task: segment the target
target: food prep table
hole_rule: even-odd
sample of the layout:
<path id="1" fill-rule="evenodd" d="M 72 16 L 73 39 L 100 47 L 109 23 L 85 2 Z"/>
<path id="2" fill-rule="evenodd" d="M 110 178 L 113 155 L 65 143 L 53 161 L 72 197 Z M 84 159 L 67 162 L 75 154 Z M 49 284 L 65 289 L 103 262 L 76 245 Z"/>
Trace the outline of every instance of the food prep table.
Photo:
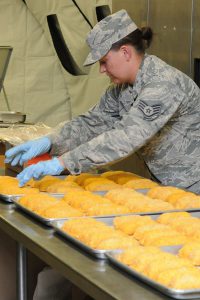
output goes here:
<path id="1" fill-rule="evenodd" d="M 54 233 L 53 229 L 43 225 L 37 221 L 18 210 L 14 209 L 12 204 L 0 203 L 0 229 L 7 234 L 18 243 L 17 270 L 18 285 L 17 288 L 18 300 L 26 300 L 26 250 L 30 251 L 45 262 L 47 264 L 61 273 L 75 285 L 95 299 L 104 300 L 110 299 L 133 300 L 139 299 L 146 300 L 172 299 L 166 296 L 136 279 L 132 279 L 127 275 L 114 268 L 106 262 L 97 260 L 93 258 L 77 248 L 69 242 L 64 241 L 60 236 Z"/>

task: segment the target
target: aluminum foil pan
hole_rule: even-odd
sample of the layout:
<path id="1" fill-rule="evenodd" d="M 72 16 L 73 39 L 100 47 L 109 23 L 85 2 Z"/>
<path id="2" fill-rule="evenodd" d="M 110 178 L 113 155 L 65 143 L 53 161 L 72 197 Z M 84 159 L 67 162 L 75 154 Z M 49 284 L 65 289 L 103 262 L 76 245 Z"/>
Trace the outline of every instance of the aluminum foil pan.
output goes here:
<path id="1" fill-rule="evenodd" d="M 6 111 L 0 111 L 0 122 L 7 123 L 24 123 L 26 119 L 26 114 L 20 113 L 22 112 Z"/>

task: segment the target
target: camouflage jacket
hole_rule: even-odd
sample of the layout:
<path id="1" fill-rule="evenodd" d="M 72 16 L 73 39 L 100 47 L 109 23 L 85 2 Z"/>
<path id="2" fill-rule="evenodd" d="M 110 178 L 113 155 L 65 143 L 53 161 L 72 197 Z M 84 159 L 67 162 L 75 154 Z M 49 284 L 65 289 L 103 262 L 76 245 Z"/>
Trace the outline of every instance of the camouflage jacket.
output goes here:
<path id="1" fill-rule="evenodd" d="M 86 113 L 75 118 L 63 126 L 60 132 L 51 136 L 53 145 L 52 154 L 61 156 L 67 169 L 73 174 L 88 171 L 92 168 L 96 168 L 114 161 L 122 159 L 136 151 L 142 156 L 151 171 L 160 182 L 181 187 L 187 187 L 200 180 L 200 89 L 188 76 L 164 62 L 155 56 L 146 54 L 138 72 L 134 85 L 111 85 L 101 98 L 98 104 Z"/>

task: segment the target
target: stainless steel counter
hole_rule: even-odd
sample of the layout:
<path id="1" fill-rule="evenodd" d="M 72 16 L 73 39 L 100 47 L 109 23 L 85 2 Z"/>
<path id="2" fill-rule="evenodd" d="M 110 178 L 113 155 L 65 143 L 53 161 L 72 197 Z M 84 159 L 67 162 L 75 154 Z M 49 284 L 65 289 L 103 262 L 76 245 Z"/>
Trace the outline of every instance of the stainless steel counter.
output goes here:
<path id="1" fill-rule="evenodd" d="M 53 229 L 46 227 L 18 210 L 12 209 L 12 205 L 0 203 L 0 229 L 4 231 L 12 238 L 29 250 L 53 268 L 57 269 L 61 273 L 69 280 L 95 299 L 104 300 L 111 299 L 132 300 L 130 299 L 139 300 L 137 299 L 145 300 L 172 299 L 136 280 L 131 279 L 128 275 L 123 274 L 104 261 L 99 261 L 94 259 L 64 240 L 59 236 L 54 233 Z"/>

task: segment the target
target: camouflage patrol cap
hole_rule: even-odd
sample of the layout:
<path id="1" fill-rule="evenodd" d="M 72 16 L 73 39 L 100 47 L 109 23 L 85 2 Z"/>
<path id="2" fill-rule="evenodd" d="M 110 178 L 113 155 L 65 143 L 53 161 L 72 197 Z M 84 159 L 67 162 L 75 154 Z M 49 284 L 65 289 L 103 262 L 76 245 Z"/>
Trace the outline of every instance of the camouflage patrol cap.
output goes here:
<path id="1" fill-rule="evenodd" d="M 136 24 L 132 20 L 126 11 L 123 9 L 115 13 L 106 17 L 96 24 L 92 30 L 89 33 L 86 40 L 91 50 L 83 65 L 85 66 L 92 64 L 96 62 L 106 55 L 111 48 L 113 44 L 117 42 L 129 34 L 137 29 Z"/>

